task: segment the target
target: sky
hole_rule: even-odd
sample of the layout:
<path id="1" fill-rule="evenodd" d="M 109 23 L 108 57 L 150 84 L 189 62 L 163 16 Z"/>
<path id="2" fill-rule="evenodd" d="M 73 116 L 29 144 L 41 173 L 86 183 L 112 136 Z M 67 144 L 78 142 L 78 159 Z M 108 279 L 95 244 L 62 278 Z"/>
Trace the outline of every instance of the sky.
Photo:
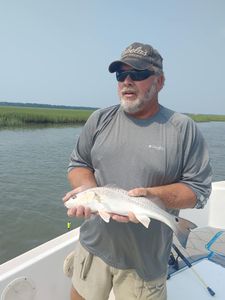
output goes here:
<path id="1" fill-rule="evenodd" d="M 62 105 L 101 107 L 107 107 L 118 103 L 117 86 L 115 75 L 108 72 L 108 67 L 111 62 L 120 58 L 121 52 L 133 42 L 140 42 L 150 44 L 159 51 L 163 58 L 164 70 L 166 80 L 165 85 L 159 96 L 159 102 L 163 105 L 176 111 L 190 113 L 225 114 L 225 0 L 219 0 L 118 0 L 0 0 L 0 101 Z"/>

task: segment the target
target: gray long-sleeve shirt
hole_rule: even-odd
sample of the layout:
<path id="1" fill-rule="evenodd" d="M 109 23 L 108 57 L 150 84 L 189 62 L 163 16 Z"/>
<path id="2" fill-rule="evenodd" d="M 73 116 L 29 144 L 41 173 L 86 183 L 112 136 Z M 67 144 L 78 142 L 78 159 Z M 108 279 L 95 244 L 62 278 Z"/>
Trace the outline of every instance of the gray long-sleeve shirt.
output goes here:
<path id="1" fill-rule="evenodd" d="M 162 106 L 155 116 L 144 120 L 136 119 L 128 115 L 118 105 L 108 108 L 99 110 L 93 113 L 85 125 L 78 140 L 77 144 L 71 156 L 71 161 L 69 165 L 69 171 L 75 167 L 83 167 L 90 168 L 94 173 L 98 186 L 112 184 L 127 190 L 137 187 L 150 187 L 179 182 L 186 184 L 193 190 L 197 197 L 197 208 L 204 207 L 211 192 L 211 169 L 207 147 L 203 138 L 195 123 L 186 116 L 172 111 Z M 119 223 L 112 220 L 107 224 L 98 216 L 94 216 L 84 222 L 81 227 L 80 236 L 80 241 L 83 246 L 92 253 L 102 258 L 106 263 L 117 268 L 124 269 L 134 268 L 139 275 L 145 280 L 153 280 L 166 274 L 168 261 L 172 240 L 172 231 L 165 224 L 153 219 L 148 230 L 140 224 L 126 223 Z M 178 211 L 170 210 L 177 215 Z"/>

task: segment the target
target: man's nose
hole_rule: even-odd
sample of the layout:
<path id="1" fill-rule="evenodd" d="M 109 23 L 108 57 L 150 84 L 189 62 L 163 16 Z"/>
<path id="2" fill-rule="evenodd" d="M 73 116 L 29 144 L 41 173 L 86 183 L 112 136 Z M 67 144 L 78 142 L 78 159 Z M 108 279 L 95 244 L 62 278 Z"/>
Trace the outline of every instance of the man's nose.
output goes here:
<path id="1" fill-rule="evenodd" d="M 127 76 L 125 77 L 127 78 L 125 78 L 123 83 L 126 85 L 130 85 L 133 84 L 133 81 L 129 75 Z"/>

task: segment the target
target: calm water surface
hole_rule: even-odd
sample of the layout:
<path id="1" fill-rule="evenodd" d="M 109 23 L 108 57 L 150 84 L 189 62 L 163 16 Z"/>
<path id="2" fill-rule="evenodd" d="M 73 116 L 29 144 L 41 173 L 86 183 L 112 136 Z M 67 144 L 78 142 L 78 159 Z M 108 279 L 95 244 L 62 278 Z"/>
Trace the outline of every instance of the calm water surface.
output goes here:
<path id="1" fill-rule="evenodd" d="M 0 263 L 1 263 L 48 240 L 66 232 L 67 217 L 65 209 L 61 200 L 66 191 L 70 190 L 66 175 L 69 157 L 81 128 L 46 128 L 48 129 L 8 130 L 0 131 Z M 73 228 L 77 225 L 73 219 Z"/>
<path id="2" fill-rule="evenodd" d="M 69 157 L 75 142 L 82 128 L 67 128 L 59 128 L 8 130 L 4 130 L 0 131 L 0 264 L 38 245 L 67 231 L 66 226 L 68 219 L 65 209 L 61 200 L 66 191 L 70 190 L 66 175 Z M 198 124 L 208 144 L 213 168 L 215 181 L 225 180 L 225 122 L 211 122 Z M 72 227 L 74 228 L 80 224 L 79 221 L 72 219 Z"/>

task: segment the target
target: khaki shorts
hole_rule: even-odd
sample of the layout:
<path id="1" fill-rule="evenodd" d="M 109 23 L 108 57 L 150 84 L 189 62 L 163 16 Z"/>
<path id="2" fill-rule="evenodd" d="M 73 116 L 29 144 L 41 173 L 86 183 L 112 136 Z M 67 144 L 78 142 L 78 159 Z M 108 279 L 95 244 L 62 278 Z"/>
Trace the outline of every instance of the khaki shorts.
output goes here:
<path id="1" fill-rule="evenodd" d="M 111 267 L 103 262 L 100 258 L 91 254 L 87 251 L 79 244 L 78 245 L 75 250 L 74 261 L 74 266 L 72 280 L 73 286 L 81 296 L 87 300 L 108 300 L 111 289 L 113 288 L 114 295 L 116 300 L 132 300 L 136 299 L 145 300 L 167 300 L 166 291 L 166 276 L 157 280 L 151 281 L 145 281 L 140 278 L 134 270 L 130 269 L 126 270 L 122 270 Z"/>

